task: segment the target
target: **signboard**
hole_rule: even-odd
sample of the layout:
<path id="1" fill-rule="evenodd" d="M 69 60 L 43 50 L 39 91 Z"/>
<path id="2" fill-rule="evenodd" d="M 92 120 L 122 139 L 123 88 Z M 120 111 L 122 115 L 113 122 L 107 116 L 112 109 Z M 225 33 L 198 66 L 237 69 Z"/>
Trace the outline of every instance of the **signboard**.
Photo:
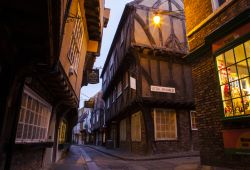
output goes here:
<path id="1" fill-rule="evenodd" d="M 88 100 L 90 101 L 84 101 L 84 107 L 87 108 L 94 108 L 94 101 L 92 100 Z"/>
<path id="2" fill-rule="evenodd" d="M 156 86 L 151 85 L 151 91 L 157 92 L 170 93 L 175 93 L 175 88 L 171 87 Z"/>
<path id="3" fill-rule="evenodd" d="M 91 69 L 93 70 L 88 70 L 87 73 L 87 80 L 89 84 L 98 84 L 99 82 L 99 69 Z"/>
<path id="4" fill-rule="evenodd" d="M 234 129 L 232 130 L 223 130 L 223 134 L 224 146 L 225 149 L 231 152 L 241 154 L 250 154 L 250 129 Z"/>
<path id="5" fill-rule="evenodd" d="M 136 90 L 136 79 L 132 77 L 130 77 L 130 87 L 135 90 Z"/>

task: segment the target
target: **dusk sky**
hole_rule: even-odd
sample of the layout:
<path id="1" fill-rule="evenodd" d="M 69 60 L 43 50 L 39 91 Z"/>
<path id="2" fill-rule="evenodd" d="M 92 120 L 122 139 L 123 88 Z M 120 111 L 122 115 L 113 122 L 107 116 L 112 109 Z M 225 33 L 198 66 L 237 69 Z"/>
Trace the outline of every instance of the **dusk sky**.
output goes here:
<path id="1" fill-rule="evenodd" d="M 103 67 L 104 63 L 106 58 L 111 44 L 118 25 L 121 16 L 126 3 L 133 1 L 131 0 L 106 0 L 105 2 L 105 6 L 106 8 L 110 8 L 111 10 L 109 21 L 107 28 L 104 28 L 103 35 L 101 50 L 101 54 L 99 57 L 98 56 L 94 65 L 94 68 L 99 67 Z M 100 79 L 100 83 L 95 85 L 92 85 L 90 84 L 87 86 L 82 87 L 81 92 L 80 98 L 80 102 L 79 106 L 80 108 L 84 106 L 83 105 L 84 100 L 88 100 L 89 98 L 87 97 L 91 97 L 97 93 L 101 88 L 101 81 Z M 100 73 L 101 73 L 102 69 L 99 69 Z"/>

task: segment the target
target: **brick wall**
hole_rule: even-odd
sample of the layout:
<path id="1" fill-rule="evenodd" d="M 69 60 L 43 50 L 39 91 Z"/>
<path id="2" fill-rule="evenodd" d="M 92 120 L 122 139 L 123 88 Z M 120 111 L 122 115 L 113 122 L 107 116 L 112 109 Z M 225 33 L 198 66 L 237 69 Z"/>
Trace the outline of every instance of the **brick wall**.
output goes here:
<path id="1" fill-rule="evenodd" d="M 211 19 L 210 21 L 205 24 L 204 24 L 196 31 L 192 34 L 190 36 L 190 31 L 196 26 L 204 20 L 211 14 L 212 14 L 212 7 L 208 4 L 211 4 L 211 0 L 205 0 L 201 1 L 193 0 L 185 0 L 185 12 L 186 18 L 187 32 L 190 51 L 192 51 L 196 48 L 202 45 L 204 42 L 205 37 L 224 24 L 228 21 L 232 19 L 240 13 L 249 8 L 250 4 L 250 0 L 240 0 L 234 1 L 225 8 L 219 13 L 215 15 Z"/>
<path id="2" fill-rule="evenodd" d="M 29 146 L 24 146 L 24 147 L 16 149 L 13 155 L 12 163 L 11 166 L 11 170 L 36 170 L 42 168 L 43 155 L 44 149 L 42 148 L 36 148 Z"/>
<path id="3" fill-rule="evenodd" d="M 244 168 L 249 167 L 250 157 L 241 155 L 233 155 L 225 154 L 224 151 L 223 141 L 222 134 L 222 129 L 225 128 L 221 119 L 222 112 L 221 111 L 222 105 L 218 82 L 216 73 L 214 60 L 212 56 L 211 52 L 207 51 L 203 56 L 193 61 L 193 67 L 192 71 L 193 77 L 193 82 L 195 94 L 195 101 L 198 120 L 198 124 L 200 145 L 200 149 L 201 163 L 205 165 L 220 166 L 232 168 L 234 167 L 239 168 Z"/>

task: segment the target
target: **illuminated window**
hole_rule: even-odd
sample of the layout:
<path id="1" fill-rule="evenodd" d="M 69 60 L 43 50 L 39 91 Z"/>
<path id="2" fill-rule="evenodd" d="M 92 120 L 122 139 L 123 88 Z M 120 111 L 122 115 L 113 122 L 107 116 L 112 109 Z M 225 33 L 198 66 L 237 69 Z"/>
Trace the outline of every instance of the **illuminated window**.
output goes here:
<path id="1" fill-rule="evenodd" d="M 191 111 L 190 113 L 191 127 L 192 130 L 197 130 L 197 121 L 196 112 L 195 111 Z"/>
<path id="2" fill-rule="evenodd" d="M 172 140 L 177 139 L 177 133 L 176 118 L 176 114 L 175 110 L 163 109 L 154 109 L 154 120 L 155 138 L 157 140 Z"/>
<path id="3" fill-rule="evenodd" d="M 70 47 L 67 55 L 74 70 L 77 75 L 78 64 L 79 66 L 80 53 L 82 45 L 83 33 L 83 27 L 81 14 L 79 5 L 78 3 L 78 8 L 77 15 L 75 19 L 75 23 L 71 39 L 70 43 Z"/>
<path id="4" fill-rule="evenodd" d="M 250 61 L 250 39 L 248 41 L 239 45 L 222 53 L 216 57 L 217 69 L 219 77 L 222 98 L 224 110 L 224 117 L 234 117 L 239 116 L 250 115 L 250 82 L 249 71 Z"/>
<path id="5" fill-rule="evenodd" d="M 126 141 L 126 119 L 123 119 L 120 123 L 120 141 Z"/>
<path id="6" fill-rule="evenodd" d="M 61 144 L 65 143 L 66 135 L 66 123 L 63 121 L 60 123 L 58 136 L 59 140 L 59 144 Z"/>
<path id="7" fill-rule="evenodd" d="M 19 119 L 18 124 L 16 136 L 16 143 L 33 143 L 45 141 L 47 140 L 47 135 L 49 123 L 51 112 L 51 106 L 37 94 L 27 87 L 25 86 L 22 98 L 22 100 Z"/>
<path id="8" fill-rule="evenodd" d="M 138 112 L 134 114 L 131 117 L 131 135 L 132 141 L 141 141 L 141 123 L 140 119 L 141 115 L 141 112 Z"/>

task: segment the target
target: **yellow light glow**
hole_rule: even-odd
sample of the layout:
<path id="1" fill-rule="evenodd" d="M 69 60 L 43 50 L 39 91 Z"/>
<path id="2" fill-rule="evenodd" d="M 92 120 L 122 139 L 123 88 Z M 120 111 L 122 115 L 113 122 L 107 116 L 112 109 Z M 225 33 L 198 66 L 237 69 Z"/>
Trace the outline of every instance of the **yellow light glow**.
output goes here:
<path id="1" fill-rule="evenodd" d="M 161 23 L 160 22 L 161 19 L 159 15 L 155 15 L 153 18 L 154 25 L 155 24 L 157 25 Z"/>

